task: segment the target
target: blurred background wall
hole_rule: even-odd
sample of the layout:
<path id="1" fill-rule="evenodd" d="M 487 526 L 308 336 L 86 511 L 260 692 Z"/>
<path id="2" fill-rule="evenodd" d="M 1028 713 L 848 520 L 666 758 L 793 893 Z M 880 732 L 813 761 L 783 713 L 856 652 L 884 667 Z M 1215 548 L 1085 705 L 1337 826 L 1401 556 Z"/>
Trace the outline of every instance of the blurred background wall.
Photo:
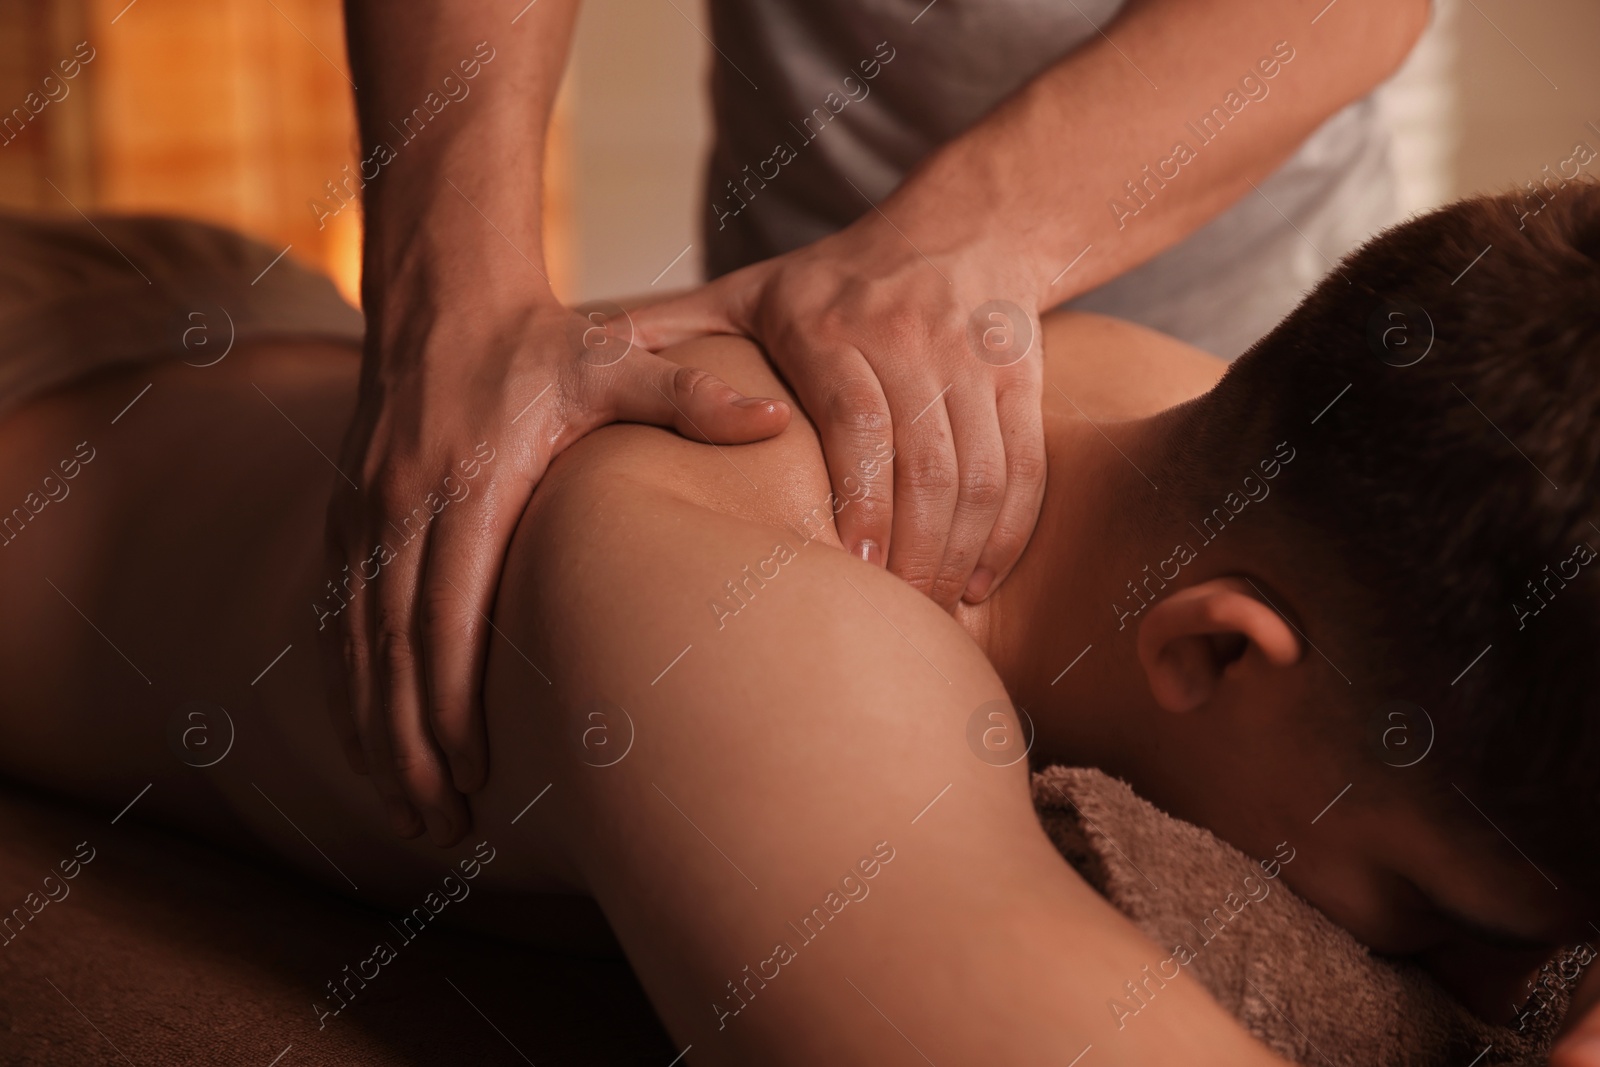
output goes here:
<path id="1" fill-rule="evenodd" d="M 232 225 L 329 272 L 352 302 L 359 292 L 360 212 L 312 210 L 313 200 L 338 208 L 337 190 L 359 158 L 340 2 L 330 0 L 0 0 L 0 205 L 63 214 L 94 211 L 178 213 Z M 564 99 L 553 134 L 550 235 L 558 285 L 571 290 L 569 167 Z M 79 64 L 76 77 L 66 78 L 62 62 Z"/>
<path id="2" fill-rule="evenodd" d="M 15 138 L 0 147 L 0 190 L 8 205 L 48 211 L 153 211 L 179 213 L 231 224 L 329 270 L 349 289 L 359 257 L 359 220 L 351 211 L 318 226 L 307 204 L 351 157 L 354 131 L 342 41 L 342 14 L 336 0 L 136 0 L 0 0 L 0 109 L 24 105 L 29 93 L 46 93 L 46 74 L 69 87 L 60 101 L 52 101 L 22 131 L 0 129 Z M 59 64 L 85 40 L 92 58 L 77 78 L 64 82 Z"/>
<path id="3" fill-rule="evenodd" d="M 321 220 L 309 206 L 357 155 L 339 0 L 0 0 L 0 204 L 39 211 L 157 211 L 183 213 L 233 225 L 330 272 L 353 300 L 359 273 L 359 215 L 352 209 Z M 699 276 L 700 173 L 710 134 L 704 87 L 710 25 L 702 0 L 585 0 L 573 59 L 558 114 L 548 171 L 547 252 L 558 291 L 571 300 L 691 285 Z M 1435 0 L 1434 25 L 1404 70 L 1384 89 L 1383 100 L 1402 136 L 1399 157 L 1405 210 L 1422 210 L 1465 193 L 1505 189 L 1569 158 L 1579 140 L 1600 149 L 1600 5 L 1588 0 Z M 34 115 L 24 101 L 40 101 L 46 74 L 56 77 L 52 98 Z M 77 59 L 78 76 L 64 81 L 62 63 Z"/>

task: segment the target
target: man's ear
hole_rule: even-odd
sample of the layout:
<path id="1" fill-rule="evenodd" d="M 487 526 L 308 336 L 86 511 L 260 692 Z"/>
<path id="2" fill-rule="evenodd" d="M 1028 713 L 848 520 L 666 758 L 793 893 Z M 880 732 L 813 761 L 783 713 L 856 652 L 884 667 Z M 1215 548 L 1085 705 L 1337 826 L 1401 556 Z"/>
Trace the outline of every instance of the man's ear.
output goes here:
<path id="1" fill-rule="evenodd" d="M 1286 667 L 1298 662 L 1302 652 L 1300 639 L 1285 619 L 1274 609 L 1256 597 L 1246 580 L 1222 576 L 1182 590 L 1149 607 L 1137 633 L 1137 653 L 1158 704 L 1170 712 L 1191 711 L 1208 700 L 1230 665 L 1256 652 L 1272 667 Z"/>

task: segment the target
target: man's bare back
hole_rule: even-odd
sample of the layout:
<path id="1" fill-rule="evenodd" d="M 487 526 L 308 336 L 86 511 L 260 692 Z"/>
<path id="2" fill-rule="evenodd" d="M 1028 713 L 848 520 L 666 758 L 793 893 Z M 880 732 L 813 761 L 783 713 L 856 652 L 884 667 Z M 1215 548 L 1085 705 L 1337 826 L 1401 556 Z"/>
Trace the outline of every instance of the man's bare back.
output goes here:
<path id="1" fill-rule="evenodd" d="M 274 818 L 259 817 L 259 796 L 236 766 L 258 756 L 267 764 L 293 759 L 301 782 L 319 782 L 316 807 L 360 828 L 385 847 L 433 861 L 432 846 L 391 843 L 366 785 L 345 770 L 322 709 L 325 698 L 310 632 L 340 605 L 340 575 L 323 573 L 318 516 L 337 473 L 329 462 L 352 401 L 359 356 L 350 346 L 309 341 L 248 345 L 214 368 L 177 363 L 104 376 L 37 402 L 0 424 L 0 500 L 22 499 L 66 457 L 90 455 L 68 492 L 0 556 L 0 593 L 14 629 L 0 643 L 0 664 L 20 713 L 4 723 L 6 774 L 111 803 L 156 770 L 168 771 L 172 783 L 149 799 L 170 819 L 212 834 L 231 833 L 240 818 L 293 858 L 302 852 Z M 715 450 L 652 427 L 619 424 L 589 436 L 553 467 L 551 486 L 621 477 L 711 512 L 803 535 L 821 546 L 840 548 L 832 515 L 858 501 L 830 490 L 817 436 L 799 408 L 790 428 L 771 442 Z M 1093 315 L 1065 313 L 1046 319 L 1045 412 L 1049 418 L 1103 421 L 1143 416 L 1202 392 L 1225 365 L 1204 353 L 1139 327 Z M 170 753 L 163 719 L 192 699 L 226 706 L 249 741 L 215 770 L 197 773 Z M 745 339 L 717 337 L 694 342 L 671 354 L 711 370 L 751 395 L 788 395 L 773 369 Z M 751 624 L 720 582 L 705 589 L 701 611 L 720 627 Z M 85 753 L 76 716 L 92 720 L 105 745 Z M 300 857 L 300 866 L 337 889 L 343 882 L 323 864 Z M 772 556 L 767 550 L 748 560 L 731 557 L 728 581 Z M 961 605 L 957 617 L 976 633 L 985 608 Z M 105 669 L 45 671 L 81 656 Z M 114 640 L 84 634 L 74 607 Z M 212 803 L 215 789 L 227 796 L 227 816 Z M 888 597 L 912 600 L 911 590 L 889 586 Z M 148 384 L 151 390 L 126 414 L 122 408 Z M 266 677 L 256 673 L 287 647 Z M 398 550 L 421 551 L 396 535 Z M 129 709 L 108 719 L 104 707 Z"/>
<path id="2" fill-rule="evenodd" d="M 555 464 L 518 529 L 502 580 L 485 683 L 492 771 L 466 843 L 442 853 L 424 840 L 395 842 L 368 784 L 347 773 L 328 726 L 315 635 L 331 582 L 321 563 L 321 512 L 338 473 L 328 460 L 353 402 L 357 353 L 311 344 L 262 347 L 205 370 L 176 365 L 106 377 L 35 403 L 0 427 L 0 499 L 17 496 L 84 440 L 96 450 L 67 499 L 52 504 L 0 560 L 0 598 L 12 606 L 0 637 L 0 671 L 12 695 L 0 728 L 5 774 L 118 806 L 153 781 L 143 812 L 246 845 L 248 839 L 331 887 L 400 907 L 437 882 L 439 864 L 494 848 L 481 890 L 510 903 L 500 931 L 538 938 L 596 915 L 559 906 L 546 892 L 593 895 L 675 1037 L 717 1043 L 706 1062 L 745 1057 L 836 998 L 845 973 L 891 1018 L 916 1021 L 945 995 L 934 969 L 898 966 L 934 928 L 980 984 L 957 994 L 995 1023 L 985 1051 L 1061 1049 L 1101 1022 L 1094 974 L 1061 957 L 1063 943 L 1138 970 L 1144 939 L 1073 874 L 1041 834 L 1028 801 L 1025 763 L 999 769 L 974 759 L 963 738 L 972 710 L 1007 697 L 981 649 L 985 609 L 966 609 L 958 622 L 894 577 L 845 556 L 827 522 L 804 544 L 792 543 L 802 517 L 834 507 L 816 438 L 802 418 L 771 442 L 714 450 L 644 426 L 616 426 L 589 436 Z M 1072 315 L 1047 325 L 1047 427 L 1147 415 L 1209 386 L 1221 364 L 1171 341 L 1108 320 Z M 875 898 L 851 917 L 856 933 L 805 944 L 806 967 L 784 967 L 783 992 L 748 1016 L 732 985 L 841 876 L 875 856 Z M 1197 987 L 1179 992 L 1168 1020 L 1124 1041 L 1130 1058 L 1196 1046 L 1231 1063 L 1259 1053 Z M 862 1056 L 905 1052 L 879 1015 L 858 1002 L 789 1054 L 804 1063 L 850 1048 Z M 236 736 L 225 758 L 202 770 L 174 750 L 172 723 L 193 700 L 228 709 Z M 674 352 L 758 396 L 782 387 L 748 341 L 712 338 Z M 749 597 L 712 606 L 749 565 L 771 575 L 776 546 L 787 539 L 794 554 Z M 962 1060 L 971 1031 L 940 1048 Z"/>

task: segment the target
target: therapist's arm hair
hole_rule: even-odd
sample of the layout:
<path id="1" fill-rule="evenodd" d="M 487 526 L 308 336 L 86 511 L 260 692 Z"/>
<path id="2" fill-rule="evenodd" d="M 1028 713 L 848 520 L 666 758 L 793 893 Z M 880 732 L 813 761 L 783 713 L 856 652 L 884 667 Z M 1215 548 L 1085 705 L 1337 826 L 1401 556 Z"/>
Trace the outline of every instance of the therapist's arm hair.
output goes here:
<path id="1" fill-rule="evenodd" d="M 556 303 L 545 274 L 541 221 L 544 159 L 548 123 L 569 50 L 579 0 L 541 0 L 522 11 L 499 0 L 415 0 L 400 7 L 380 0 L 345 0 L 348 46 L 357 92 L 366 235 L 363 289 L 367 297 L 379 297 L 397 276 L 423 258 L 468 264 L 526 257 L 539 272 L 504 271 L 519 291 Z M 466 271 L 480 285 L 484 272 Z"/>
<path id="2" fill-rule="evenodd" d="M 975 127 L 937 152 L 901 190 L 908 201 L 926 195 L 932 204 L 963 190 L 966 201 L 987 205 L 986 226 L 1027 243 L 1025 253 L 1048 292 L 1044 307 L 1090 290 L 1164 251 L 1216 216 L 1281 165 L 1325 119 L 1365 95 L 1398 68 L 1428 23 L 1428 0 L 1342 0 L 1330 5 L 1269 0 L 1133 0 L 1088 43 L 1037 76 Z M 1093 250 L 1069 271 L 1057 273 L 1090 244 Z M 1191 150 L 1181 162 L 1173 157 L 1180 141 Z"/>

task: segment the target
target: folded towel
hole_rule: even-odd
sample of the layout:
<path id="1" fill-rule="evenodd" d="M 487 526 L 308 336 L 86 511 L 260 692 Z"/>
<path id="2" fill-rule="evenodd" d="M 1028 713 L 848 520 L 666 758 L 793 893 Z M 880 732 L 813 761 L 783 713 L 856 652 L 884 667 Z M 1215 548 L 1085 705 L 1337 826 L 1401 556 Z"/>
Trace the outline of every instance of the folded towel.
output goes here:
<path id="1" fill-rule="evenodd" d="M 1474 1016 L 1417 966 L 1376 957 L 1349 933 L 1291 892 L 1278 876 L 1292 848 L 1259 863 L 1201 828 L 1169 816 L 1134 794 L 1126 784 L 1095 770 L 1051 767 L 1033 777 L 1034 802 L 1044 828 L 1057 848 L 1101 894 L 1154 940 L 1149 969 L 1127 976 L 1127 986 L 1106 989 L 1108 1015 L 1124 1027 L 1138 1026 L 1138 1015 L 1160 999 L 1163 983 L 1182 973 L 1200 981 L 1217 1001 L 1278 1054 L 1307 1065 L 1540 1065 L 1564 1014 L 1575 979 L 1594 952 L 1586 945 L 1567 949 L 1552 960 L 1538 998 L 1521 1012 L 1517 1028 L 1493 1025 Z"/>

